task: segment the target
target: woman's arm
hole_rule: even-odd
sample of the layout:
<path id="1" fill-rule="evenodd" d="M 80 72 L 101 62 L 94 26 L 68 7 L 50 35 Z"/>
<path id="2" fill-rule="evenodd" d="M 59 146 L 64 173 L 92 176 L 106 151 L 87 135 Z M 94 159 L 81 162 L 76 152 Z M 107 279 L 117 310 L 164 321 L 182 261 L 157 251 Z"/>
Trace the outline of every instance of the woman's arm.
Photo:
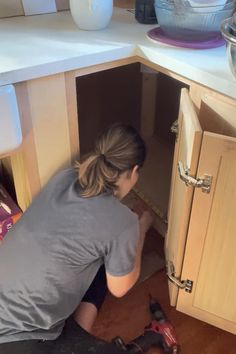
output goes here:
<path id="1" fill-rule="evenodd" d="M 129 291 L 139 278 L 141 265 L 141 259 L 143 246 L 146 234 L 152 223 L 153 219 L 152 215 L 148 211 L 144 211 L 139 221 L 139 225 L 140 233 L 138 245 L 134 265 L 133 270 L 129 274 L 122 276 L 113 276 L 106 272 L 107 282 L 108 288 L 113 295 L 117 297 L 121 297 L 125 295 Z"/>

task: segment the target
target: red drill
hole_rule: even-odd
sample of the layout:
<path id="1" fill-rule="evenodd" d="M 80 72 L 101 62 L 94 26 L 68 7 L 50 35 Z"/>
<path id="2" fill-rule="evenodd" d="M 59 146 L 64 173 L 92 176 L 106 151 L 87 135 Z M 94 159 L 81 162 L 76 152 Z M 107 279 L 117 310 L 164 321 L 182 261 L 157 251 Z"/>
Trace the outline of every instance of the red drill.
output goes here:
<path id="1" fill-rule="evenodd" d="M 115 344 L 125 351 L 130 354 L 139 354 L 144 353 L 149 350 L 151 346 L 161 347 L 165 353 L 170 354 L 177 354 L 178 350 L 178 346 L 174 329 L 168 320 L 159 303 L 157 302 L 150 296 L 150 302 L 149 307 L 151 314 L 152 319 L 150 324 L 144 329 L 144 333 L 127 344 L 126 345 L 120 337 L 115 338 L 113 341 Z"/>

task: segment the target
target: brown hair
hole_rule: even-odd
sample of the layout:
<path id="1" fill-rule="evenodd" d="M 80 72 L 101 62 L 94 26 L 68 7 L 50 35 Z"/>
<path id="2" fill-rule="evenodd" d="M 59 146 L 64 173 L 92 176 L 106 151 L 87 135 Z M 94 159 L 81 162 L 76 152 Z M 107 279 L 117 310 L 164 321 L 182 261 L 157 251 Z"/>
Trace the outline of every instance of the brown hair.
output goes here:
<path id="1" fill-rule="evenodd" d="M 94 151 L 89 154 L 81 163 L 77 162 L 75 167 L 78 171 L 78 177 L 80 185 L 82 188 L 81 197 L 89 197 L 96 196 L 107 191 L 114 192 L 117 188 L 116 184 L 120 174 L 126 171 L 131 171 L 133 167 L 137 165 L 141 167 L 145 161 L 146 155 L 146 148 L 143 140 L 134 128 L 128 125 L 115 124 L 99 138 L 95 143 Z"/>

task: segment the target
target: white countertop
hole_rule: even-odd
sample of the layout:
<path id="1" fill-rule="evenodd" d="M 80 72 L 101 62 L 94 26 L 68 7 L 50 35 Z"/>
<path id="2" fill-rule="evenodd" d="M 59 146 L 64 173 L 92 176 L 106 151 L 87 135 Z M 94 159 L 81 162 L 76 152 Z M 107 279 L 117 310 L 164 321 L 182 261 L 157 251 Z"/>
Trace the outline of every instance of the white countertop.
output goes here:
<path id="1" fill-rule="evenodd" d="M 167 46 L 150 41 L 146 35 L 147 31 L 156 25 L 143 25 L 136 22 L 134 15 L 126 10 L 115 8 L 112 20 L 106 29 L 98 31 L 82 31 L 74 23 L 69 11 L 44 15 L 15 17 L 0 20 L 0 85 L 18 82 L 79 68 L 125 58 L 136 55 L 140 56 L 167 69 L 236 99 L 236 79 L 231 72 L 228 64 L 225 46 L 218 48 L 206 50 L 192 50 Z"/>

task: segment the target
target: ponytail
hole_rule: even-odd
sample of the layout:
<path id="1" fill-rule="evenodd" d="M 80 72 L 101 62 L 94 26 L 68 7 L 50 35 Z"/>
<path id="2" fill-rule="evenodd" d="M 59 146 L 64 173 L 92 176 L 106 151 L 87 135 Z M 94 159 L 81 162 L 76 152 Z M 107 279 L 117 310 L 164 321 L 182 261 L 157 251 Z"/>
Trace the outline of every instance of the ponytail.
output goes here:
<path id="1" fill-rule="evenodd" d="M 89 197 L 96 196 L 107 191 L 114 193 L 117 189 L 117 182 L 121 173 L 131 170 L 137 164 L 140 168 L 143 164 L 146 156 L 146 150 L 144 142 L 135 129 L 127 125 L 116 124 L 112 127 L 96 141 L 94 151 L 90 154 L 80 163 L 76 162 L 75 166 L 78 172 L 78 177 L 80 185 L 82 189 L 81 194 L 82 197 Z"/>
<path id="2" fill-rule="evenodd" d="M 81 197 L 89 197 L 98 195 L 102 193 L 107 190 L 116 190 L 116 182 L 118 178 L 119 174 L 116 170 L 109 168 L 106 164 L 102 155 L 91 154 L 84 162 L 80 164 L 76 161 L 76 167 L 79 173 L 78 175 L 79 183 L 82 188 Z"/>

